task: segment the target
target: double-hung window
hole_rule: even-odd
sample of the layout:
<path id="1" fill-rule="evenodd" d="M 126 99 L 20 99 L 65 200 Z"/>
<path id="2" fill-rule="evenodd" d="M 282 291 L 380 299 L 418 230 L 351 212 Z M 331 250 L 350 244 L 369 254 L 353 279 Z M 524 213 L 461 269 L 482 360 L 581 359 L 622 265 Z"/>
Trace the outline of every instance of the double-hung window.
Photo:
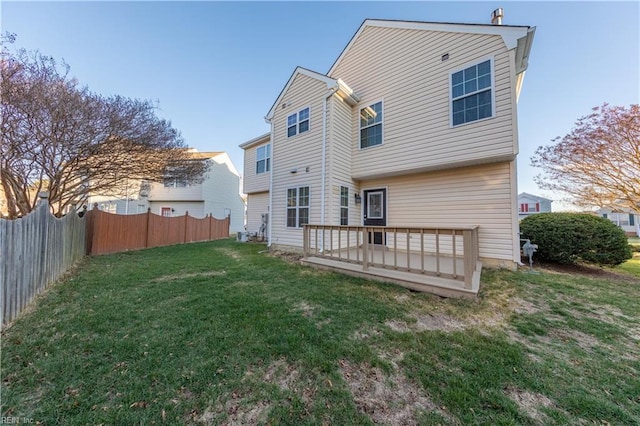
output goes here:
<path id="1" fill-rule="evenodd" d="M 305 186 L 301 187 L 287 189 L 287 227 L 297 228 L 309 223 L 309 186 Z"/>
<path id="2" fill-rule="evenodd" d="M 348 187 L 342 186 L 340 188 L 340 225 L 348 225 L 348 218 L 349 214 L 348 210 L 349 202 L 349 191 Z"/>
<path id="3" fill-rule="evenodd" d="M 382 144 L 383 140 L 383 108 L 382 101 L 381 101 L 360 109 L 360 148 L 366 148 L 368 147 Z"/>
<path id="4" fill-rule="evenodd" d="M 493 80 L 492 76 L 493 64 L 491 58 L 451 74 L 451 91 L 452 111 L 451 124 L 455 126 L 491 117 L 493 116 Z"/>
<path id="5" fill-rule="evenodd" d="M 271 154 L 270 143 L 265 145 L 257 148 L 256 157 L 256 174 L 266 173 L 270 171 L 270 160 Z"/>
<path id="6" fill-rule="evenodd" d="M 291 137 L 305 132 L 309 130 L 310 120 L 310 110 L 308 107 L 303 109 L 296 113 L 292 114 L 287 117 L 287 137 Z"/>

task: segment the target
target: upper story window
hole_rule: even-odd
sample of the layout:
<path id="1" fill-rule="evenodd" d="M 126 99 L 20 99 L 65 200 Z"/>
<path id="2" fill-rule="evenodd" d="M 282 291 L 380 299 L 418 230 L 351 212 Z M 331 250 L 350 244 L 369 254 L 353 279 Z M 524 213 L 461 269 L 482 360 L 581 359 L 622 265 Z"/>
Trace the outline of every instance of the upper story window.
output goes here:
<path id="1" fill-rule="evenodd" d="M 381 101 L 360 109 L 360 148 L 364 148 L 382 144 L 383 138 L 382 125 L 383 127 L 383 108 L 382 101 Z"/>
<path id="2" fill-rule="evenodd" d="M 519 212 L 522 213 L 533 213 L 540 212 L 540 203 L 521 203 L 519 208 Z"/>
<path id="3" fill-rule="evenodd" d="M 185 187 L 188 185 L 187 184 L 186 180 L 179 178 L 165 178 L 164 181 L 164 187 L 173 188 L 181 187 Z"/>
<path id="4" fill-rule="evenodd" d="M 305 132 L 309 130 L 310 110 L 308 107 L 296 113 L 292 114 L 287 117 L 287 137 L 291 137 Z"/>
<path id="5" fill-rule="evenodd" d="M 451 124 L 455 126 L 491 117 L 493 116 L 493 80 L 492 76 L 493 62 L 490 58 L 487 60 L 451 74 L 451 91 L 452 111 Z"/>
<path id="6" fill-rule="evenodd" d="M 268 144 L 257 148 L 256 157 L 256 174 L 266 173 L 270 171 L 270 161 L 271 153 L 270 144 Z"/>

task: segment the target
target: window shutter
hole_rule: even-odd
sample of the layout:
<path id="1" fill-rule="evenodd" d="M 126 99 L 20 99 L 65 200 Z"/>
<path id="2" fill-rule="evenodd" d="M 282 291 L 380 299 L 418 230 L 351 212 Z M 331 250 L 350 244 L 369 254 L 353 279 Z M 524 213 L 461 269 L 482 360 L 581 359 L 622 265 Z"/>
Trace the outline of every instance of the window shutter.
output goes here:
<path id="1" fill-rule="evenodd" d="M 540 210 L 540 203 L 536 203 L 536 212 L 539 212 Z"/>
<path id="2" fill-rule="evenodd" d="M 635 220 L 634 222 L 635 217 L 634 214 L 630 213 L 629 216 L 629 222 L 630 226 L 635 226 Z"/>

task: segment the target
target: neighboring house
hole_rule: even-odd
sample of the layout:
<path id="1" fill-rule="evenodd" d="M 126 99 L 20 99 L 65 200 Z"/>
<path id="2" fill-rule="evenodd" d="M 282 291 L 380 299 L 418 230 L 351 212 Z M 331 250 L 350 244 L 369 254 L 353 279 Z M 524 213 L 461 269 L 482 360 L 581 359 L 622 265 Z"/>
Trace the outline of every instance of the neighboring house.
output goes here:
<path id="1" fill-rule="evenodd" d="M 519 219 L 521 220 L 530 215 L 533 214 L 545 212 L 551 212 L 551 206 L 552 200 L 542 197 L 523 192 L 519 194 L 517 202 L 518 206 Z"/>
<path id="2" fill-rule="evenodd" d="M 628 236 L 636 236 L 640 237 L 640 212 L 629 209 L 623 209 L 601 208 L 595 212 L 600 216 L 608 219 L 623 229 Z"/>
<path id="3" fill-rule="evenodd" d="M 90 209 L 96 202 L 101 210 L 118 214 L 131 214 L 144 213 L 150 208 L 153 213 L 165 216 L 183 216 L 187 211 L 191 217 L 202 218 L 209 214 L 220 219 L 230 215 L 230 233 L 244 231 L 245 204 L 240 193 L 240 175 L 226 152 L 198 152 L 193 150 L 192 155 L 194 159 L 200 159 L 209 163 L 209 168 L 204 177 L 202 183 L 193 184 L 177 179 L 167 179 L 162 183 L 150 183 L 138 181 L 129 181 L 127 186 L 117 191 L 118 195 L 90 196 L 89 201 Z"/>
<path id="4" fill-rule="evenodd" d="M 209 169 L 206 173 L 202 182 L 198 184 L 189 184 L 179 179 L 167 179 L 162 183 L 152 183 L 148 197 L 149 206 L 152 212 L 164 216 L 181 216 L 188 212 L 190 216 L 201 218 L 209 214 L 219 219 L 231 215 L 230 228 L 231 233 L 239 232 L 244 230 L 244 219 L 245 205 L 240 193 L 240 175 L 226 152 L 193 152 L 193 158 L 209 162 Z"/>
<path id="5" fill-rule="evenodd" d="M 270 248 L 299 251 L 303 246 L 303 224 L 405 227 L 449 227 L 477 225 L 480 258 L 488 265 L 515 268 L 520 260 L 517 199 L 516 158 L 518 152 L 517 105 L 535 28 L 524 26 L 436 23 L 366 19 L 326 74 L 299 67 L 295 69 L 266 116 L 271 132 L 240 145 L 244 150 L 244 191 L 248 194 L 247 231 L 256 231 L 262 213 L 269 213 L 268 236 Z"/>
<path id="6" fill-rule="evenodd" d="M 123 184 L 121 188 L 110 191 L 110 194 L 102 195 L 92 195 L 88 198 L 87 207 L 90 210 L 96 203 L 100 210 L 115 214 L 119 214 L 123 215 L 132 214 L 145 213 L 149 207 L 148 198 L 150 187 L 149 183 L 138 180 L 128 180 Z"/>

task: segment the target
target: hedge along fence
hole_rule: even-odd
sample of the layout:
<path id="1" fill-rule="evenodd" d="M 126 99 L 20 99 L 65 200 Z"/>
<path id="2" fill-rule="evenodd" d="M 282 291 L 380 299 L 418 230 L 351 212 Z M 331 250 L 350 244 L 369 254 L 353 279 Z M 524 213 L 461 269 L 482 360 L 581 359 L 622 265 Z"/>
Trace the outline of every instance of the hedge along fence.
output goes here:
<path id="1" fill-rule="evenodd" d="M 87 212 L 88 224 L 87 253 L 94 255 L 112 253 L 147 248 L 201 241 L 208 241 L 230 237 L 230 216 L 223 219 L 217 219 L 210 215 L 200 219 L 189 216 L 187 212 L 184 216 L 174 217 L 164 217 L 150 212 L 133 215 L 119 215 L 101 211 L 95 208 Z"/>
<path id="2" fill-rule="evenodd" d="M 28 303 L 49 284 L 55 281 L 86 254 L 86 220 L 74 212 L 58 219 L 50 213 L 47 199 L 43 196 L 35 210 L 23 218 L 12 220 L 0 219 L 0 323 L 4 325 L 16 318 Z"/>

